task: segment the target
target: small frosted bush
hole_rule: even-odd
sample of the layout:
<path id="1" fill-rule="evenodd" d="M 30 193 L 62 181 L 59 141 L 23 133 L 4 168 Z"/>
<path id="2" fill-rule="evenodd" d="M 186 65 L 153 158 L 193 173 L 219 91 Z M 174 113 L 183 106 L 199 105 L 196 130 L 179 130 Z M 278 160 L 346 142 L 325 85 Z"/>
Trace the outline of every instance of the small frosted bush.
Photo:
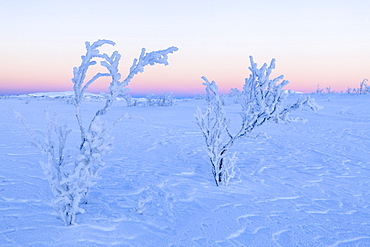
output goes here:
<path id="1" fill-rule="evenodd" d="M 288 91 L 282 89 L 289 83 L 280 76 L 274 79 L 269 78 L 275 66 L 275 61 L 273 58 L 269 66 L 265 63 L 260 69 L 250 56 L 251 65 L 249 68 L 251 72 L 250 77 L 245 79 L 245 83 L 242 92 L 238 92 L 238 102 L 242 107 L 240 114 L 242 119 L 239 131 L 232 133 L 229 129 L 229 121 L 225 113 L 223 100 L 218 91 L 218 88 L 215 81 L 210 82 L 204 77 L 201 78 L 206 82 L 202 84 L 206 87 L 206 90 L 208 104 L 204 112 L 198 107 L 195 117 L 205 139 L 208 154 L 212 168 L 213 177 L 217 186 L 222 185 L 227 185 L 230 179 L 235 175 L 234 166 L 236 162 L 235 152 L 231 157 L 227 155 L 228 151 L 234 144 L 237 140 L 247 136 L 258 127 L 268 122 L 285 123 L 292 121 L 296 121 L 298 119 L 289 117 L 290 112 L 306 105 L 313 110 L 318 110 L 318 105 L 309 97 L 301 97 L 293 104 L 289 105 L 285 105 L 285 100 L 288 95 Z"/>
<path id="2" fill-rule="evenodd" d="M 73 68 L 73 77 L 72 79 L 74 94 L 71 100 L 75 108 L 75 115 L 79 129 L 80 140 L 76 145 L 77 150 L 74 151 L 72 157 L 67 151 L 66 141 L 70 132 L 66 125 L 60 126 L 56 117 L 51 118 L 47 113 L 47 128 L 43 135 L 43 139 L 36 135 L 30 128 L 23 117 L 17 113 L 17 115 L 26 126 L 34 140 L 37 146 L 47 156 L 47 161 L 42 164 L 43 170 L 51 186 L 53 192 L 56 198 L 54 201 L 66 225 L 71 225 L 75 224 L 76 214 L 85 212 L 79 205 L 88 202 L 86 198 L 90 189 L 96 182 L 99 178 L 98 174 L 100 169 L 104 164 L 102 157 L 111 150 L 113 143 L 113 138 L 110 134 L 111 124 L 104 119 L 104 115 L 107 113 L 119 94 L 124 94 L 129 82 L 135 75 L 144 71 L 144 67 L 148 65 L 161 64 L 168 65 L 168 54 L 175 52 L 178 48 L 172 47 L 165 50 L 155 51 L 148 53 L 143 48 L 139 58 L 134 60 L 128 75 L 125 79 L 121 80 L 121 75 L 118 71 L 118 67 L 121 56 L 116 50 L 110 55 L 99 52 L 99 48 L 104 45 L 115 45 L 114 41 L 106 40 L 99 40 L 91 44 L 86 41 L 86 54 L 81 57 L 81 66 Z M 84 98 L 84 94 L 91 84 L 101 77 L 109 77 L 111 81 L 105 98 L 103 107 L 97 110 L 91 119 L 83 119 L 81 112 L 81 104 Z M 87 80 L 87 72 L 90 67 L 98 63 L 107 71 L 103 73 L 98 73 Z"/>

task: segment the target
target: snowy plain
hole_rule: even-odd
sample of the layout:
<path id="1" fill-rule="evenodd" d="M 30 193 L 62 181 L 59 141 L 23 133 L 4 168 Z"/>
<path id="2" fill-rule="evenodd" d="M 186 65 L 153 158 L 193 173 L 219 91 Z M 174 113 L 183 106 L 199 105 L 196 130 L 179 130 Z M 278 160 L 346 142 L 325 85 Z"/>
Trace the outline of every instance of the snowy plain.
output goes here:
<path id="1" fill-rule="evenodd" d="M 241 140 L 232 148 L 237 152 L 236 175 L 227 187 L 215 185 L 205 149 L 204 140 L 194 117 L 197 106 L 205 107 L 205 100 L 180 100 L 172 107 L 126 107 L 124 101 L 117 101 L 106 117 L 111 123 L 127 112 L 134 117 L 120 121 L 111 129 L 115 140 L 113 150 L 104 157 L 105 166 L 100 173 L 101 179 L 91 190 L 87 204 L 82 206 L 87 212 L 77 215 L 77 225 L 66 227 L 51 203 L 53 194 L 39 164 L 46 159 L 36 147 L 31 144 L 31 139 L 21 122 L 14 117 L 13 108 L 19 110 L 34 130 L 45 130 L 45 108 L 57 113 L 60 123 L 66 122 L 72 130 L 72 138 L 79 138 L 73 106 L 62 100 L 31 98 L 0 98 L 1 115 L 0 120 L 0 246 L 236 246 L 370 246 L 370 95 L 321 94 L 312 96 L 324 108 L 317 112 L 301 110 L 291 115 L 307 119 L 307 123 L 266 124 L 251 134 L 264 133 L 268 136 L 252 137 Z M 225 110 L 236 129 L 240 121 L 238 106 L 229 99 Z M 85 116 L 90 116 L 102 103 L 97 98 L 86 102 L 83 106 Z"/>

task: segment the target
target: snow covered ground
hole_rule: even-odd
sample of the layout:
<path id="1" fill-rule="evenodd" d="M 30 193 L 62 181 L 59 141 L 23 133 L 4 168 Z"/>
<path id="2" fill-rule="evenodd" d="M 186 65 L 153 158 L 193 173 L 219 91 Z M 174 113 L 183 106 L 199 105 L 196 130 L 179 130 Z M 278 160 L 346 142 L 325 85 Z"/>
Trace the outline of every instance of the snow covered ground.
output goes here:
<path id="1" fill-rule="evenodd" d="M 41 130 L 45 128 L 44 111 L 49 104 L 51 112 L 57 112 L 61 123 L 66 122 L 73 130 L 72 137 L 78 138 L 73 106 L 62 101 L 50 100 L 6 98 L 0 100 L 0 246 L 223 246 L 370 246 L 370 95 L 355 95 L 326 94 L 312 96 L 325 108 L 316 113 L 302 110 L 291 115 L 308 119 L 308 123 L 268 124 L 257 130 L 266 133 L 270 138 L 259 137 L 240 140 L 234 147 L 234 151 L 238 151 L 237 176 L 231 180 L 228 187 L 216 187 L 211 172 L 205 151 L 204 140 L 195 122 L 194 116 L 197 106 L 204 106 L 204 100 L 179 101 L 173 107 L 125 107 L 123 101 L 118 101 L 107 116 L 111 122 L 126 112 L 137 117 L 121 121 L 112 130 L 115 140 L 113 151 L 104 157 L 106 165 L 100 173 L 102 179 L 91 189 L 88 204 L 82 206 L 87 212 L 77 215 L 77 225 L 67 228 L 50 202 L 54 197 L 39 164 L 44 158 L 37 148 L 30 144 L 31 139 L 21 123 L 14 116 L 12 108 L 16 108 L 25 116 L 32 128 Z M 232 126 L 239 123 L 238 106 L 230 103 L 226 108 Z M 86 117 L 93 112 L 99 102 L 95 100 L 84 104 Z"/>

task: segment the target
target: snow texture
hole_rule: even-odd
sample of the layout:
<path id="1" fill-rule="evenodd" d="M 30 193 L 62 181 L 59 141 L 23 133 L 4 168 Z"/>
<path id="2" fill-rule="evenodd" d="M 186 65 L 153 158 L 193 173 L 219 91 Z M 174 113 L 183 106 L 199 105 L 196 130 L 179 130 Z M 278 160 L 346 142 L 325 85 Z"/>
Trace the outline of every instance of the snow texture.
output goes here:
<path id="1" fill-rule="evenodd" d="M 205 104 L 204 100 L 177 101 L 173 107 L 125 107 L 125 102 L 117 101 L 105 117 L 108 122 L 112 122 L 124 112 L 144 117 L 146 121 L 134 118 L 119 122 L 110 130 L 115 139 L 113 149 L 104 157 L 106 165 L 100 171 L 101 180 L 90 190 L 89 203 L 79 206 L 87 212 L 78 215 L 75 226 L 66 227 L 61 224 L 61 219 L 49 202 L 54 196 L 38 162 L 43 157 L 35 146 L 31 145 L 27 131 L 14 116 L 12 108 L 18 109 L 33 130 L 45 130 L 44 109 L 50 104 L 50 112 L 58 112 L 58 118 L 66 122 L 71 130 L 67 145 L 79 139 L 79 128 L 70 112 L 74 110 L 74 106 L 63 101 L 33 99 L 27 104 L 25 99 L 0 99 L 1 114 L 0 139 L 0 246 L 219 246 L 370 246 L 370 240 L 370 168 L 370 127 L 369 94 L 321 94 L 311 96 L 324 108 L 316 113 L 304 110 L 292 112 L 292 116 L 310 120 L 304 124 L 293 122 L 287 125 L 268 123 L 259 128 L 272 138 L 245 139 L 233 147 L 238 153 L 237 173 L 227 187 L 222 186 L 216 187 L 205 163 L 209 160 L 203 149 L 204 141 L 202 134 L 194 121 L 194 111 Z M 225 110 L 231 122 L 239 121 L 240 105 L 232 103 L 233 99 L 226 98 Z M 93 116 L 97 108 L 105 102 L 94 101 L 86 102 L 84 116 Z M 299 95 L 289 95 L 286 102 L 295 102 Z"/>

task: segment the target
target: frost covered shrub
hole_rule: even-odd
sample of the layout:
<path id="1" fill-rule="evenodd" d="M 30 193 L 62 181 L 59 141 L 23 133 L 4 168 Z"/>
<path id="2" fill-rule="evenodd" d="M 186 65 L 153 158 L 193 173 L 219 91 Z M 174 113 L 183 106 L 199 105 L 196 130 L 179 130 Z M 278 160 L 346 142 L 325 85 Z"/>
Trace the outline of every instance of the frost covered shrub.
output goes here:
<path id="1" fill-rule="evenodd" d="M 172 92 L 164 92 L 164 93 L 159 95 L 158 98 L 158 106 L 172 106 L 174 103 L 174 97 Z"/>
<path id="2" fill-rule="evenodd" d="M 119 97 L 124 99 L 129 107 L 137 106 L 139 105 L 139 101 L 131 96 L 130 94 L 126 93 L 125 94 L 119 95 Z"/>
<path id="3" fill-rule="evenodd" d="M 314 93 L 319 94 L 324 94 L 322 93 L 331 94 L 337 93 L 335 91 L 331 89 L 331 86 L 329 86 L 325 88 L 325 92 L 323 88 L 321 88 L 319 84 L 318 84 L 316 89 Z"/>
<path id="4" fill-rule="evenodd" d="M 317 88 L 314 93 L 318 94 L 322 94 L 324 91 L 324 89 L 320 88 L 320 86 L 318 83 Z"/>
<path id="5" fill-rule="evenodd" d="M 121 56 L 116 50 L 110 55 L 100 52 L 98 48 L 105 44 L 114 45 L 116 44 L 109 40 L 99 40 L 91 44 L 86 41 L 86 54 L 81 57 L 82 61 L 80 66 L 73 69 L 73 77 L 72 79 L 74 94 L 71 100 L 75 108 L 75 113 L 80 135 L 80 140 L 76 145 L 77 150 L 71 155 L 67 151 L 66 141 L 70 130 L 68 130 L 66 125 L 59 126 L 56 117 L 51 119 L 47 113 L 47 128 L 43 135 L 44 139 L 39 138 L 27 125 L 26 121 L 18 113 L 18 116 L 26 126 L 38 147 L 47 157 L 47 162 L 42 163 L 43 170 L 52 188 L 52 190 L 56 198 L 55 202 L 66 225 L 71 225 L 75 224 L 76 214 L 85 212 L 79 205 L 86 202 L 86 197 L 91 187 L 97 183 L 99 169 L 104 165 L 102 158 L 106 153 L 110 151 L 113 143 L 113 138 L 110 134 L 111 124 L 107 123 L 104 116 L 110 108 L 119 94 L 125 93 L 126 87 L 130 81 L 135 75 L 144 71 L 144 67 L 148 65 L 161 64 L 167 65 L 168 55 L 178 49 L 175 47 L 171 47 L 165 50 L 155 51 L 148 53 L 143 48 L 139 58 L 134 60 L 127 77 L 121 81 L 121 75 L 118 71 L 118 67 Z M 105 96 L 105 102 L 103 107 L 97 110 L 91 119 L 83 119 L 81 112 L 81 105 L 86 91 L 91 84 L 101 77 L 110 77 L 111 81 L 108 88 L 108 92 Z M 86 78 L 89 67 L 96 64 L 100 60 L 100 65 L 106 69 L 106 73 L 98 73 L 88 80 Z"/>
<path id="6" fill-rule="evenodd" d="M 196 117 L 197 123 L 201 130 L 205 138 L 208 154 L 212 167 L 212 172 L 217 186 L 221 184 L 227 185 L 228 181 L 235 175 L 234 169 L 234 165 L 236 161 L 235 154 L 230 158 L 225 159 L 226 150 L 223 146 L 224 140 L 229 137 L 225 136 L 229 132 L 228 128 L 229 122 L 226 116 L 222 99 L 218 92 L 218 87 L 214 81 L 210 82 L 204 77 L 201 78 L 206 82 L 202 84 L 206 86 L 208 106 L 204 112 L 198 107 L 195 117 Z"/>
<path id="7" fill-rule="evenodd" d="M 346 91 L 346 93 L 351 94 L 349 93 L 360 94 L 369 94 L 370 92 L 370 85 L 367 84 L 368 80 L 369 79 L 364 79 L 360 84 L 359 88 L 348 88 Z"/>
<path id="8" fill-rule="evenodd" d="M 368 80 L 366 79 L 364 79 L 360 84 L 360 86 L 358 90 L 358 93 L 361 94 L 366 94 L 370 93 L 370 85 L 367 84 Z"/>
<path id="9" fill-rule="evenodd" d="M 124 99 L 126 101 L 127 105 L 131 107 L 136 106 L 144 106 L 142 107 L 149 106 L 172 106 L 174 103 L 174 97 L 172 93 L 170 92 L 165 92 L 161 94 L 159 94 L 147 93 L 146 97 L 141 99 L 137 99 L 133 98 L 130 94 L 124 94 L 119 96 Z"/>
<path id="10" fill-rule="evenodd" d="M 146 100 L 145 103 L 146 106 L 155 106 L 156 104 L 156 95 L 152 93 L 147 93 L 145 100 Z"/>
<path id="11" fill-rule="evenodd" d="M 253 62 L 253 57 L 250 56 L 251 65 L 249 68 L 251 72 L 250 77 L 245 79 L 243 90 L 239 95 L 239 102 L 242 107 L 241 115 L 242 119 L 240 129 L 235 133 L 231 133 L 229 129 L 229 121 L 226 116 L 222 99 L 219 94 L 217 85 L 215 81 L 210 82 L 204 77 L 201 78 L 206 82 L 202 84 L 206 87 L 207 99 L 208 105 L 204 112 L 198 107 L 197 111 L 195 115 L 197 123 L 201 130 L 205 139 L 208 154 L 212 168 L 213 177 L 217 186 L 222 185 L 227 185 L 230 179 L 235 175 L 234 166 L 236 159 L 235 153 L 231 156 L 227 156 L 227 152 L 237 140 L 243 137 L 247 137 L 252 131 L 263 124 L 268 122 L 285 123 L 292 121 L 297 121 L 298 119 L 289 117 L 290 111 L 298 109 L 305 105 L 316 111 L 319 107 L 311 98 L 302 96 L 293 104 L 285 106 L 284 102 L 289 93 L 282 88 L 289 83 L 280 76 L 274 79 L 269 78 L 275 66 L 275 61 L 273 58 L 270 65 L 264 64 L 261 68 L 257 68 L 257 64 Z M 284 81 L 279 83 L 280 79 Z"/>
<path id="12" fill-rule="evenodd" d="M 240 102 L 241 92 L 239 89 L 235 88 L 231 88 L 228 95 L 229 97 L 236 98 L 234 101 L 234 103 L 238 103 Z"/>
<path id="13" fill-rule="evenodd" d="M 174 98 L 173 93 L 169 92 L 164 92 L 164 93 L 157 95 L 152 93 L 148 93 L 145 99 L 145 106 L 172 106 L 174 103 Z"/>

